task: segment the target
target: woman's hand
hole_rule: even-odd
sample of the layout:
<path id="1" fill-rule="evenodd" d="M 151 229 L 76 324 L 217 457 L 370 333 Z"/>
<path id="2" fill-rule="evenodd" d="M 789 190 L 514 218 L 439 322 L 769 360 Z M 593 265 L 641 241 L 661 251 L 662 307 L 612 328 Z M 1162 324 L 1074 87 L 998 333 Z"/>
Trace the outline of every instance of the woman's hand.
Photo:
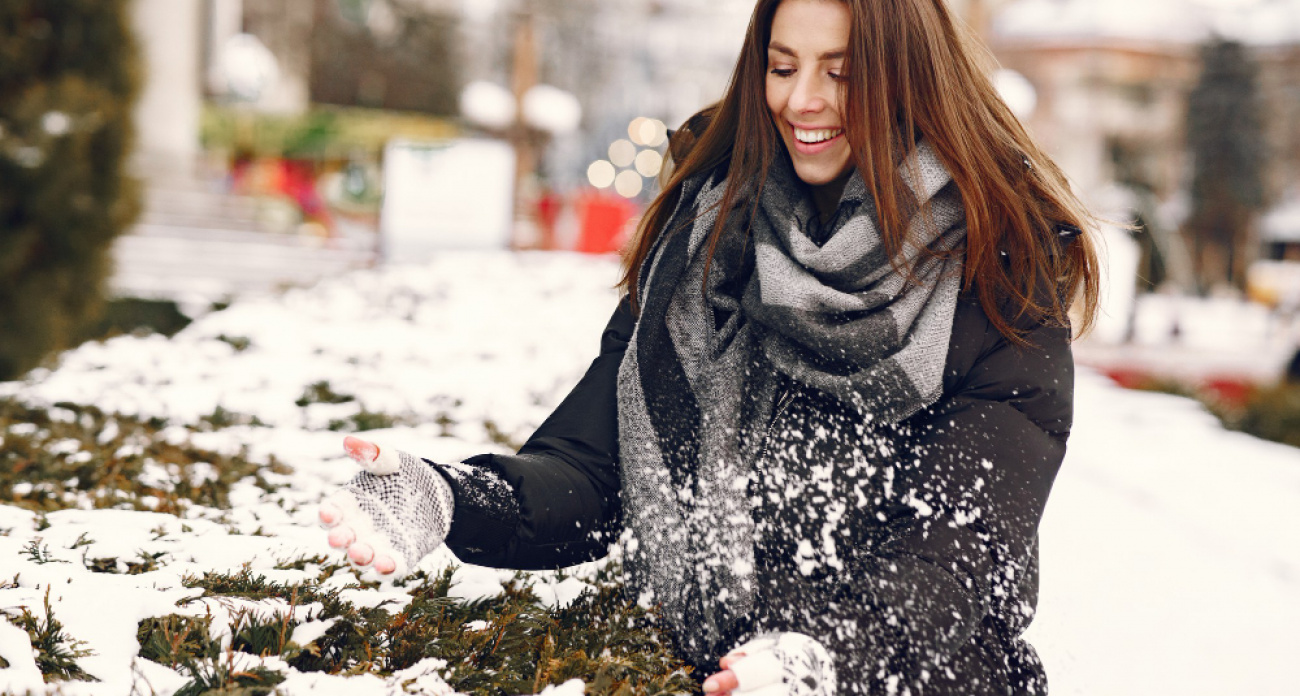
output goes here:
<path id="1" fill-rule="evenodd" d="M 382 575 L 390 575 L 396 570 L 396 559 L 388 553 L 376 554 L 372 545 L 365 541 L 358 540 L 356 533 L 343 511 L 334 503 L 327 501 L 320 506 L 319 513 L 320 524 L 329 529 L 328 542 L 332 548 L 345 549 L 350 562 L 359 567 L 371 565 Z M 349 436 L 344 439 L 344 449 L 351 458 L 364 469 L 374 465 L 380 454 L 380 447 L 372 442 L 355 437 Z"/>
<path id="2" fill-rule="evenodd" d="M 836 675 L 830 656 L 822 645 L 813 638 L 799 633 L 787 632 L 764 634 L 744 643 L 722 658 L 720 662 L 721 671 L 707 678 L 703 685 L 705 693 L 711 696 L 833 696 L 836 692 Z"/>
<path id="3" fill-rule="evenodd" d="M 410 572 L 418 560 L 442 544 L 449 528 L 454 502 L 449 485 L 429 464 L 404 452 L 379 446 L 369 441 L 349 436 L 344 439 L 344 450 L 363 469 L 341 490 L 332 495 L 319 507 L 319 521 L 329 530 L 328 541 L 333 548 L 346 549 L 347 559 L 356 567 L 364 569 L 372 567 L 382 576 L 404 575 Z"/>
<path id="4" fill-rule="evenodd" d="M 739 681 L 735 673 L 730 670 L 730 666 L 746 654 L 734 651 L 721 659 L 719 664 L 722 670 L 706 679 L 703 685 L 704 692 L 716 696 L 730 696 L 733 690 L 739 688 Z"/>

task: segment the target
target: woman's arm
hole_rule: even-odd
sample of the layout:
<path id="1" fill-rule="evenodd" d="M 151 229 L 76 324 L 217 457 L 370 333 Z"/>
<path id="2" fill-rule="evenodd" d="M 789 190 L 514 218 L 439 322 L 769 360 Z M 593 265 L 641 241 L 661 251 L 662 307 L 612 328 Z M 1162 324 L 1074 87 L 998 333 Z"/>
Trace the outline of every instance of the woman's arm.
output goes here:
<path id="1" fill-rule="evenodd" d="M 618 369 L 636 323 L 626 297 L 620 303 L 602 334 L 600 353 L 581 380 L 516 455 L 480 455 L 458 465 L 440 466 L 455 493 L 456 507 L 446 545 L 463 561 L 485 566 L 533 569 L 562 567 L 605 556 L 609 542 L 618 536 L 620 518 L 616 386 Z"/>

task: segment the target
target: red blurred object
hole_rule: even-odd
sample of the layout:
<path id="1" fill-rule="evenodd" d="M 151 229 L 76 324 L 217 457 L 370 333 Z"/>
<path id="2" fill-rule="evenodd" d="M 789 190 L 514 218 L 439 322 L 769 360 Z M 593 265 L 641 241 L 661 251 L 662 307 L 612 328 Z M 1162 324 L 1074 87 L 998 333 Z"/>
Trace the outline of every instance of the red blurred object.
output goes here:
<path id="1" fill-rule="evenodd" d="M 1256 382 L 1246 377 L 1226 375 L 1211 375 L 1188 381 L 1182 380 L 1185 386 L 1222 404 L 1232 407 L 1240 407 L 1246 404 L 1259 386 Z M 1114 367 L 1103 369 L 1103 373 L 1121 387 L 1132 389 L 1146 390 L 1163 380 L 1158 376 L 1142 370 Z M 1163 381 L 1173 381 L 1167 378 Z"/>
<path id="2" fill-rule="evenodd" d="M 563 205 L 561 197 L 552 190 L 546 188 L 536 202 L 536 216 L 540 238 L 539 244 L 540 248 L 550 250 L 556 248 L 556 227 Z"/>
<path id="3" fill-rule="evenodd" d="M 316 186 L 317 176 L 317 164 L 311 161 L 276 158 L 254 159 L 250 157 L 238 157 L 231 165 L 231 189 L 242 194 L 259 196 L 282 197 L 293 202 L 301 212 L 303 220 L 321 223 L 328 229 L 333 229 L 333 222 L 328 208 L 320 196 Z"/>
<path id="4" fill-rule="evenodd" d="M 621 250 L 626 238 L 626 231 L 630 222 L 638 213 L 637 207 L 626 199 L 611 193 L 607 193 L 596 190 L 589 190 L 580 196 L 576 202 L 580 228 L 575 250 L 583 253 L 600 254 L 616 253 Z"/>

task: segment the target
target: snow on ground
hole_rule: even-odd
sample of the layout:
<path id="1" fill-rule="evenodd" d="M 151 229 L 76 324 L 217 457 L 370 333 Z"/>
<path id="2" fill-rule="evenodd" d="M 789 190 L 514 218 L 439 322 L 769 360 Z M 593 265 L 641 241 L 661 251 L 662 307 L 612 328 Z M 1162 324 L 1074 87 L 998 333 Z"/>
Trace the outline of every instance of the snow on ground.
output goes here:
<path id="1" fill-rule="evenodd" d="M 37 403 L 69 401 L 189 424 L 217 409 L 258 418 L 265 426 L 232 428 L 196 436 L 196 444 L 213 449 L 248 447 L 255 458 L 273 454 L 294 469 L 288 487 L 271 494 L 250 485 L 237 489 L 232 511 L 193 509 L 183 519 L 154 513 L 74 510 L 48 515 L 48 528 L 37 532 L 35 515 L 0 505 L 0 587 L 17 573 L 19 587 L 0 590 L 0 608 L 24 606 L 41 613 L 47 588 L 55 615 L 96 654 L 80 663 L 102 683 L 61 685 L 64 694 L 173 693 L 185 678 L 137 656 L 135 626 L 141 618 L 175 613 L 177 600 L 199 593 L 180 586 L 182 575 L 249 567 L 283 583 L 314 576 L 315 570 L 273 570 L 277 562 L 329 552 L 313 520 L 315 502 L 353 473 L 329 421 L 349 418 L 362 409 L 404 416 L 417 425 L 379 432 L 388 441 L 435 459 L 455 459 L 522 440 L 576 380 L 597 350 L 599 332 L 614 304 L 615 263 L 568 255 L 462 254 L 444 256 L 427 265 L 353 274 L 275 299 L 249 300 L 204 317 L 173 339 L 125 337 L 64 354 L 59 366 L 18 383 L 0 384 L 0 392 Z M 1195 403 L 1170 396 L 1122 391 L 1086 371 L 1079 379 L 1076 433 L 1043 523 L 1041 612 L 1029 633 L 1047 665 L 1054 695 L 1296 694 L 1288 667 L 1300 643 L 1300 451 L 1224 431 Z M 441 693 L 438 665 L 422 663 L 389 679 L 293 673 L 277 693 L 380 695 L 417 682 L 428 693 Z M 32 668 L 19 635 L 0 621 L 0 653 L 12 666 L 0 672 L 0 693 L 32 685 Z M 164 553 L 161 569 L 133 576 L 89 573 L 81 558 L 134 557 L 137 552 Z M 473 596 L 500 590 L 500 572 L 468 567 L 458 577 L 457 594 Z M 352 402 L 296 405 L 307 386 L 323 382 Z M 402 594 L 355 590 L 348 599 L 366 605 Z M 37 536 L 56 562 L 36 563 L 27 550 Z M 579 588 L 558 585 L 543 590 L 562 602 Z M 421 565 L 434 570 L 451 559 L 439 553 Z M 189 611 L 224 610 L 210 601 L 189 606 Z M 568 684 L 550 693 L 581 693 L 581 684 Z"/>
<path id="2" fill-rule="evenodd" d="M 1080 375 L 1074 435 L 1041 527 L 1042 585 L 1039 616 L 1029 633 L 1048 669 L 1053 694 L 1073 696 L 1275 694 L 1295 694 L 1298 690 L 1291 667 L 1300 650 L 1300 450 L 1225 431 L 1194 401 L 1160 394 L 1121 391 L 1093 374 Z"/>

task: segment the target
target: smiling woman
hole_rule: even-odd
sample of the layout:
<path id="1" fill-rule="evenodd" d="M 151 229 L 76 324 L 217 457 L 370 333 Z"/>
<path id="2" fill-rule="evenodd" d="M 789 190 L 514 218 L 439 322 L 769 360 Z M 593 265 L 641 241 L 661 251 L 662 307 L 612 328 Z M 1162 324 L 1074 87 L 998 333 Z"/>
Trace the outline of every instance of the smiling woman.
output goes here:
<path id="1" fill-rule="evenodd" d="M 1096 266 L 1088 213 L 998 96 L 973 47 L 941 0 L 758 0 L 728 93 L 681 128 L 669 144 L 676 166 L 641 223 L 622 281 L 627 292 L 601 338 L 601 352 L 581 381 L 516 455 L 483 455 L 457 464 L 435 463 L 351 437 L 344 447 L 365 470 L 321 509 L 333 544 L 381 574 L 401 574 L 442 541 L 467 563 L 516 568 L 559 567 L 602 556 L 619 540 L 629 597 L 654 608 L 713 694 L 1046 694 L 1044 669 L 1021 635 L 1032 619 L 1037 593 L 1037 526 L 1064 452 L 1072 418 L 1072 363 L 1066 306 L 1078 296 L 1088 318 L 1096 304 Z"/>
<path id="2" fill-rule="evenodd" d="M 832 210 L 838 201 L 852 165 L 852 152 L 845 137 L 841 85 L 845 79 L 844 66 L 850 34 L 851 15 L 847 6 L 838 2 L 791 1 L 782 4 L 774 15 L 768 49 L 768 70 L 766 82 L 766 101 L 798 177 L 812 186 L 821 211 Z"/>

